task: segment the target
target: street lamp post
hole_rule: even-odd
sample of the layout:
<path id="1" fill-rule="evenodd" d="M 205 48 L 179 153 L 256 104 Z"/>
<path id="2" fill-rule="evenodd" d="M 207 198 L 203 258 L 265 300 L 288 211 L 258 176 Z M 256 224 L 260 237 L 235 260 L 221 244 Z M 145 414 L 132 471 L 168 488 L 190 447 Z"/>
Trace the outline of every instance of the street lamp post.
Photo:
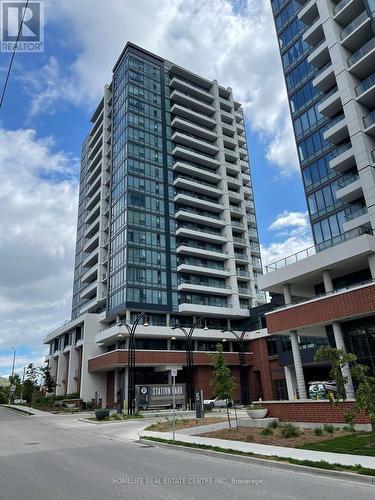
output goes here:
<path id="1" fill-rule="evenodd" d="M 240 334 L 231 329 L 226 329 L 221 331 L 223 333 L 231 333 L 235 337 L 237 342 L 239 346 L 239 352 L 240 374 L 241 392 L 241 396 L 242 404 L 246 406 L 246 405 L 250 404 L 251 401 L 249 385 L 247 370 L 245 350 L 244 342 L 245 343 L 244 337 L 248 330 L 244 329 Z"/>
<path id="2" fill-rule="evenodd" d="M 16 383 L 15 385 L 14 380 L 14 371 L 15 367 L 16 349 L 13 347 L 10 348 L 14 351 L 13 354 L 13 360 L 12 367 L 11 380 L 11 384 L 9 394 L 9 404 L 11 403 L 14 395 Z"/>
<path id="3" fill-rule="evenodd" d="M 186 340 L 186 356 L 187 378 L 187 385 L 188 405 L 189 409 L 194 409 L 194 403 L 195 399 L 194 392 L 194 372 L 193 349 L 193 345 L 192 336 L 195 330 L 198 325 L 205 317 L 199 317 L 193 324 L 191 328 L 187 331 L 184 327 L 176 326 L 171 329 L 175 330 L 178 329 L 182 331 L 185 336 Z M 209 328 L 205 325 L 204 329 L 206 330 Z"/>
<path id="4" fill-rule="evenodd" d="M 133 415 L 135 410 L 135 349 L 135 337 L 136 329 L 141 319 L 147 315 L 149 311 L 144 311 L 138 315 L 133 324 L 130 326 L 126 323 L 121 323 L 117 326 L 125 326 L 129 334 L 128 359 L 128 409 L 127 411 L 128 415 Z M 143 326 L 149 326 L 146 319 Z"/>

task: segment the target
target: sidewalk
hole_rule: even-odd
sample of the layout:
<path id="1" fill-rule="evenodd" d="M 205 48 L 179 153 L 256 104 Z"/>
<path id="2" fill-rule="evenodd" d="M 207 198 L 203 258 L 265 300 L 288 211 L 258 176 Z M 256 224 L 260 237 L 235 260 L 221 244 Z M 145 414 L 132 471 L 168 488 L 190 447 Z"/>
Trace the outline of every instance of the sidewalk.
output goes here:
<path id="1" fill-rule="evenodd" d="M 283 458 L 290 458 L 300 460 L 308 460 L 317 462 L 321 461 L 325 461 L 331 464 L 337 464 L 353 466 L 360 464 L 362 467 L 375 469 L 375 457 L 315 451 L 275 446 L 265 445 L 254 443 L 248 443 L 237 441 L 203 437 L 188 435 L 176 431 L 176 441 L 193 444 L 199 444 L 256 454 L 270 457 L 275 456 Z M 152 437 L 164 439 L 172 441 L 172 432 L 163 432 L 141 431 L 139 434 L 140 438 L 145 437 Z"/>

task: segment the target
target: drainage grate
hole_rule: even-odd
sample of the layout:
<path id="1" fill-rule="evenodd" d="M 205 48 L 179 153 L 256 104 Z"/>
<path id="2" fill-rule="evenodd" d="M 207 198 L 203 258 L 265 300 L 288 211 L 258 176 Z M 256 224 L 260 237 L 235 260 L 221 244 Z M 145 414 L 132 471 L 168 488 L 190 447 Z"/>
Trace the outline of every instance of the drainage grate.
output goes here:
<path id="1" fill-rule="evenodd" d="M 26 442 L 25 445 L 37 445 L 41 443 L 38 442 Z"/>

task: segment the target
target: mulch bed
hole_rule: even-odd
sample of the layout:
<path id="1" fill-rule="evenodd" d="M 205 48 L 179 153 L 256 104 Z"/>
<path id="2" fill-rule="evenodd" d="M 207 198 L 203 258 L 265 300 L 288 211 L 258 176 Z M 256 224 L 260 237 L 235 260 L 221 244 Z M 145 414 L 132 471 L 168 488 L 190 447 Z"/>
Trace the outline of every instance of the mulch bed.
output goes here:
<path id="1" fill-rule="evenodd" d="M 322 436 L 317 436 L 312 429 L 300 429 L 300 436 L 296 437 L 285 438 L 280 435 L 280 428 L 273 429 L 273 435 L 263 436 L 260 434 L 263 429 L 255 428 L 241 428 L 239 429 L 233 428 L 231 429 L 225 429 L 202 434 L 199 436 L 214 438 L 256 443 L 268 445 L 288 447 L 299 447 L 311 443 L 315 443 L 332 439 L 350 434 L 349 432 L 341 430 L 337 430 L 333 433 L 324 432 Z"/>
<path id="2" fill-rule="evenodd" d="M 210 417 L 203 420 L 201 419 L 190 419 L 176 420 L 176 430 L 181 429 L 199 426 L 208 425 L 221 422 L 228 420 L 223 417 Z M 153 424 L 146 428 L 145 430 L 160 432 L 167 432 L 172 430 L 172 417 L 169 417 L 167 420 Z"/>

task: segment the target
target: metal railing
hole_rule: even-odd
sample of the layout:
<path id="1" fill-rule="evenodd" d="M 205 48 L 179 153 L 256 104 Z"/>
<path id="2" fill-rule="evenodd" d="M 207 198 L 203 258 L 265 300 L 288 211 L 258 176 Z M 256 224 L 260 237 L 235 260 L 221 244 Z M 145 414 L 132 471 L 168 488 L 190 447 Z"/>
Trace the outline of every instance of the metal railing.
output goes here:
<path id="1" fill-rule="evenodd" d="M 360 226 L 350 231 L 348 231 L 315 246 L 312 246 L 272 263 L 265 266 L 266 274 L 283 268 L 312 256 L 319 252 L 332 247 L 343 242 L 348 241 L 362 235 L 373 235 L 372 229 Z"/>

